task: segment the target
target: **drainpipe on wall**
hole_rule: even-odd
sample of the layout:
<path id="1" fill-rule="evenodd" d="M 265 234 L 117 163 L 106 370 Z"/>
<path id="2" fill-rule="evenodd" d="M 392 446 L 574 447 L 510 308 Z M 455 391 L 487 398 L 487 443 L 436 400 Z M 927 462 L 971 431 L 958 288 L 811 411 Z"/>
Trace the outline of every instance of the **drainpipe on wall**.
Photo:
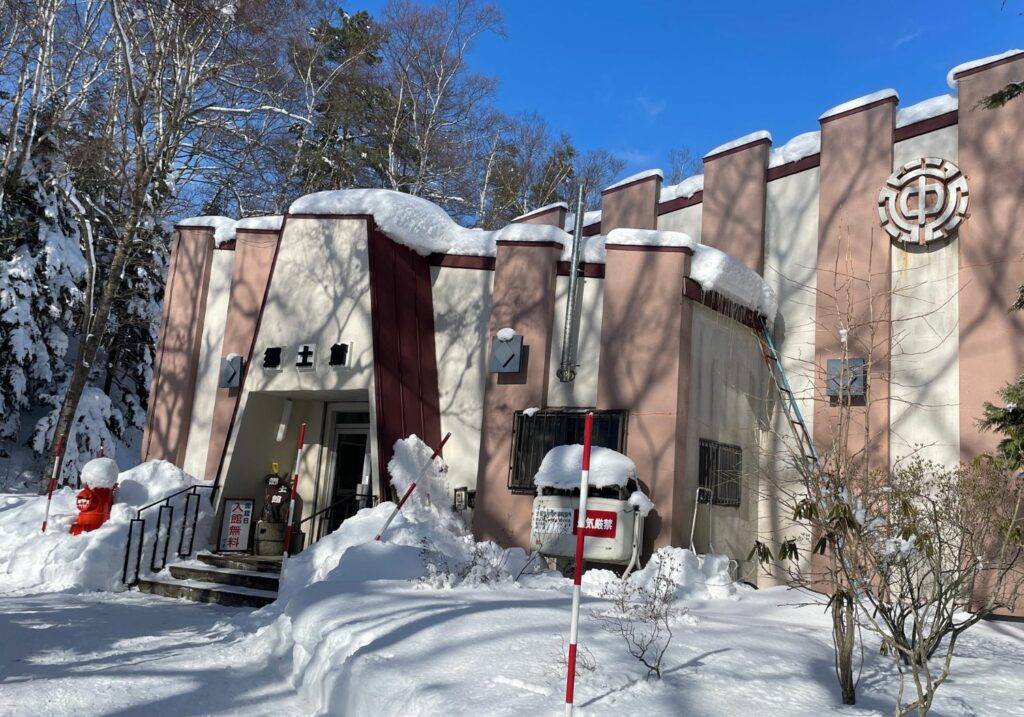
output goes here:
<path id="1" fill-rule="evenodd" d="M 580 184 L 578 190 L 572 247 L 570 256 L 569 281 L 564 325 L 560 366 L 557 372 L 558 379 L 563 383 L 573 382 L 576 374 L 576 361 L 574 341 L 577 329 L 578 317 L 578 286 L 579 264 L 582 237 L 584 208 L 584 186 Z"/>

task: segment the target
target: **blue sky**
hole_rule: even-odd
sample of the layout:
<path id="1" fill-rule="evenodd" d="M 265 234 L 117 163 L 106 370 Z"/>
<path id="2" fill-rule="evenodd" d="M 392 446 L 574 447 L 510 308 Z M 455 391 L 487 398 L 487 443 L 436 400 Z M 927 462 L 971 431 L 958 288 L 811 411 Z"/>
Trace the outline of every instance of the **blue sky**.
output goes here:
<path id="1" fill-rule="evenodd" d="M 473 69 L 500 78 L 498 106 L 508 113 L 537 111 L 556 128 L 569 132 L 580 148 L 606 147 L 627 162 L 625 174 L 656 166 L 667 168 L 666 153 L 675 146 L 688 145 L 698 157 L 714 146 L 756 130 L 769 129 L 777 147 L 796 134 L 818 128 L 817 116 L 831 106 L 889 86 L 899 91 L 901 107 L 947 92 L 946 71 L 962 62 L 1024 46 L 1024 0 L 962 0 L 863 2 L 757 2 L 750 0 L 723 2 L 657 1 L 605 2 L 519 0 L 499 2 L 505 14 L 507 38 L 485 37 L 472 54 Z M 366 9 L 374 15 L 384 2 L 349 2 L 347 10 Z"/>

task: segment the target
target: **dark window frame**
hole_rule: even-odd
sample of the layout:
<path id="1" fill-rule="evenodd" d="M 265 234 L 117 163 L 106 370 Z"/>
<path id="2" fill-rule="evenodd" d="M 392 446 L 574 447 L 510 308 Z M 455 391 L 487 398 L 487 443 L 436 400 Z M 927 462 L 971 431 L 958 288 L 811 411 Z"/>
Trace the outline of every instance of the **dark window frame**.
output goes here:
<path id="1" fill-rule="evenodd" d="M 512 437 L 507 486 L 512 493 L 518 494 L 537 495 L 533 480 L 542 459 L 551 448 L 560 445 L 571 445 L 583 442 L 583 430 L 586 412 L 593 411 L 595 418 L 593 445 L 610 448 L 625 453 L 628 430 L 628 410 L 621 409 L 556 408 L 538 411 L 532 416 L 527 416 L 522 410 L 514 412 Z"/>
<path id="2" fill-rule="evenodd" d="M 743 476 L 742 446 L 722 443 L 710 439 L 700 438 L 698 458 L 698 487 L 705 490 L 698 490 L 699 502 L 728 507 L 737 507 L 741 505 L 743 492 L 742 488 Z M 712 493 L 708 499 L 708 489 Z"/>

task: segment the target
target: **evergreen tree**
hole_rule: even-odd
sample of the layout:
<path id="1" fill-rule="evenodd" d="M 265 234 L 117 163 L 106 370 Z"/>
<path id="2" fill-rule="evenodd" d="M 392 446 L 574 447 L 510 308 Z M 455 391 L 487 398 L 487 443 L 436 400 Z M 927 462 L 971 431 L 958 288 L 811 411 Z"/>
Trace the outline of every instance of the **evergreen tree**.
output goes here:
<path id="1" fill-rule="evenodd" d="M 12 440 L 18 437 L 24 413 L 38 408 L 40 395 L 46 394 L 67 372 L 66 356 L 75 332 L 76 314 L 82 299 L 81 283 L 87 271 L 73 208 L 69 202 L 74 196 L 60 153 L 44 124 L 33 139 L 34 150 L 17 174 L 9 174 L 4 188 L 5 200 L 0 215 L 0 343 L 6 350 L 0 353 L 0 439 Z M 0 148 L 6 138 L 0 137 Z"/>

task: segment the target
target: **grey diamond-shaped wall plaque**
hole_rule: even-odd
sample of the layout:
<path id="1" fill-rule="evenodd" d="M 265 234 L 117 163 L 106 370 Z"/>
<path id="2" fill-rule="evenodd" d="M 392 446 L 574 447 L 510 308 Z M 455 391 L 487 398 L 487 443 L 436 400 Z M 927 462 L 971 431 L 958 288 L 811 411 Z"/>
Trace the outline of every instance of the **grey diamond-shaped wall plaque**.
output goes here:
<path id="1" fill-rule="evenodd" d="M 491 373 L 519 373 L 522 367 L 523 345 L 523 338 L 520 334 L 507 341 L 501 341 L 496 337 L 492 337 L 492 345 L 490 369 Z"/>

